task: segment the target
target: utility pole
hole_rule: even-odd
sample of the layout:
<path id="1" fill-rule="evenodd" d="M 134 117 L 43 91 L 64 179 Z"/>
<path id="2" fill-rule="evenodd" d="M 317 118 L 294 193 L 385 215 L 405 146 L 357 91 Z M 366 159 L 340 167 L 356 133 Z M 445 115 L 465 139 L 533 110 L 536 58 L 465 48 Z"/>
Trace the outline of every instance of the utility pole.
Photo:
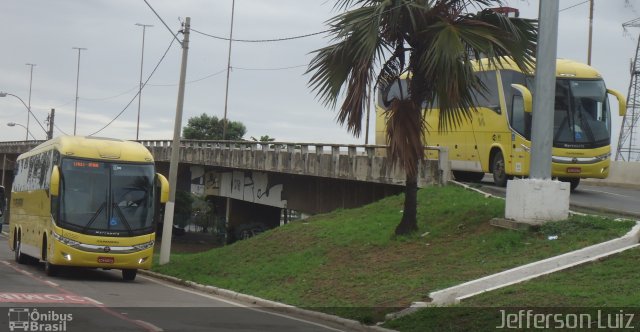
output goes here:
<path id="1" fill-rule="evenodd" d="M 47 119 L 49 130 L 47 134 L 47 139 L 53 139 L 54 125 L 55 109 L 52 108 L 50 114 Z"/>
<path id="2" fill-rule="evenodd" d="M 589 25 L 589 31 L 588 50 L 588 54 L 587 65 L 591 65 L 592 42 L 593 19 L 594 4 L 594 0 L 590 0 L 590 4 Z"/>
<path id="3" fill-rule="evenodd" d="M 141 104 L 142 91 L 143 83 L 142 85 L 143 71 L 144 56 L 145 40 L 145 33 L 147 27 L 153 27 L 153 25 L 149 25 L 137 23 L 134 25 L 143 27 L 142 36 L 142 50 L 141 54 L 140 77 L 139 83 L 138 104 L 137 122 L 136 131 L 136 140 L 139 140 L 139 132 L 140 120 Z"/>
<path id="4" fill-rule="evenodd" d="M 73 133 L 74 137 L 76 135 L 77 119 L 77 114 L 78 96 L 79 76 L 80 65 L 81 51 L 83 50 L 87 50 L 87 48 L 77 47 L 72 47 L 72 49 L 77 49 L 78 51 L 77 70 L 76 91 L 75 99 L 74 118 L 74 129 Z"/>
<path id="5" fill-rule="evenodd" d="M 31 114 L 31 97 L 32 87 L 33 67 L 37 65 L 36 64 L 28 63 L 25 64 L 30 67 L 30 77 L 29 86 L 28 105 L 28 109 L 29 111 L 27 115 L 26 130 L 27 131 L 25 141 L 29 140 L 28 139 L 28 133 L 29 123 Z"/>
<path id="6" fill-rule="evenodd" d="M 367 100 L 366 114 L 365 127 L 365 145 L 369 145 L 369 133 L 370 117 L 371 105 L 374 100 L 373 95 L 374 97 L 374 88 L 375 84 L 372 82 L 370 86 L 369 94 Z"/>
<path id="7" fill-rule="evenodd" d="M 170 190 L 169 199 L 165 206 L 165 210 L 159 264 L 163 265 L 169 262 L 170 258 L 170 253 L 175 205 L 177 178 L 179 159 L 181 127 L 184 99 L 189 41 L 190 31 L 190 17 L 186 17 L 183 29 L 184 40 L 181 42 L 182 48 L 182 57 L 178 96 L 174 126 L 173 140 L 171 146 L 171 154 L 169 176 L 169 182 Z"/>
<path id="8" fill-rule="evenodd" d="M 232 45 L 233 33 L 234 12 L 235 4 L 235 0 L 233 0 L 232 3 L 231 21 L 230 32 L 229 43 L 228 54 L 227 73 L 226 77 L 225 100 L 224 107 L 223 130 L 222 140 L 226 140 L 227 122 L 228 96 L 231 65 L 230 66 L 231 56 Z"/>
<path id="9" fill-rule="evenodd" d="M 553 119 L 555 95 L 556 65 L 557 43 L 558 11 L 558 1 L 540 1 L 540 17 L 534 88 L 535 93 L 533 97 L 533 110 L 530 177 L 536 179 L 551 179 L 551 172 L 553 137 Z"/>
<path id="10" fill-rule="evenodd" d="M 557 39 L 559 12 L 559 1 L 544 0 L 539 3 L 539 25 L 536 55 L 535 76 L 533 101 L 530 168 L 530 178 L 521 180 L 509 180 L 507 184 L 507 192 L 505 214 L 505 218 L 534 225 L 556 220 L 563 220 L 568 217 L 570 192 L 568 182 L 552 181 L 551 175 L 552 161 L 554 106 L 555 95 Z"/>

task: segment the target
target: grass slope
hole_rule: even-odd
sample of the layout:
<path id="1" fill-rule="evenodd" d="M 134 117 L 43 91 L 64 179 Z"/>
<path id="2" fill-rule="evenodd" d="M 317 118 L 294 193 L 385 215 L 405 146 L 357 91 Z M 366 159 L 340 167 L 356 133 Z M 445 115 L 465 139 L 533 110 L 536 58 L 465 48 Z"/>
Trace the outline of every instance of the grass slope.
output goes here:
<path id="1" fill-rule="evenodd" d="M 418 194 L 418 215 L 420 231 L 415 236 L 395 237 L 392 232 L 400 219 L 403 200 L 402 195 L 387 198 L 361 208 L 335 211 L 283 226 L 245 241 L 199 253 L 172 255 L 170 264 L 152 267 L 155 271 L 204 284 L 208 284 L 268 299 L 360 320 L 367 323 L 382 320 L 385 313 L 393 312 L 415 301 L 424 301 L 430 292 L 520 265 L 623 235 L 632 227 L 632 222 L 621 222 L 591 217 L 573 217 L 568 221 L 547 224 L 534 232 L 511 231 L 490 226 L 489 220 L 504 214 L 504 201 L 484 196 L 455 186 L 423 188 Z M 558 240 L 548 241 L 547 235 L 558 235 Z"/>
<path id="2" fill-rule="evenodd" d="M 615 319 L 598 321 L 596 317 L 620 317 L 621 313 L 634 313 L 633 325 L 637 328 L 640 324 L 638 307 L 640 303 L 640 293 L 634 291 L 640 288 L 640 267 L 637 263 L 640 259 L 640 249 L 632 249 L 598 261 L 575 267 L 525 282 L 475 296 L 465 300 L 458 306 L 445 308 L 428 308 L 406 317 L 387 323 L 385 327 L 406 331 L 492 331 L 502 324 L 502 315 L 500 310 L 505 310 L 510 313 L 517 313 L 521 310 L 531 310 L 535 313 L 570 315 L 568 314 L 590 315 L 592 325 L 590 327 L 596 329 L 598 325 L 612 327 L 617 323 Z M 551 320 L 551 326 L 557 326 L 560 322 Z"/>

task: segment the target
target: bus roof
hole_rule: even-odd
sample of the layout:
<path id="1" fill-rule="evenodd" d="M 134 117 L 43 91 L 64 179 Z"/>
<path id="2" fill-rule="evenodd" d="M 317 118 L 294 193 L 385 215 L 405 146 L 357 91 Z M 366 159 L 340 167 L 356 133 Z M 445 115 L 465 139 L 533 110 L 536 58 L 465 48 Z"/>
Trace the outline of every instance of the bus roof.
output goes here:
<path id="1" fill-rule="evenodd" d="M 60 152 L 61 156 L 101 160 L 113 160 L 131 162 L 153 162 L 153 158 L 150 152 L 142 144 L 135 142 L 109 138 L 88 137 L 76 136 L 60 136 L 43 143 L 39 145 L 30 151 L 20 155 L 18 159 L 26 158 L 44 151 L 52 150 L 56 150 Z"/>
<path id="2" fill-rule="evenodd" d="M 556 60 L 556 77 L 561 78 L 565 77 L 568 78 L 597 79 L 602 78 L 601 74 L 594 68 L 586 64 L 568 59 L 560 59 L 562 58 Z M 474 62 L 474 70 L 483 71 L 501 69 L 513 70 L 515 71 L 522 72 L 511 58 L 507 57 L 503 57 L 501 60 L 501 65 L 494 66 L 489 64 L 489 60 L 485 58 L 475 61 Z M 533 70 L 531 70 L 531 74 L 533 74 Z"/>

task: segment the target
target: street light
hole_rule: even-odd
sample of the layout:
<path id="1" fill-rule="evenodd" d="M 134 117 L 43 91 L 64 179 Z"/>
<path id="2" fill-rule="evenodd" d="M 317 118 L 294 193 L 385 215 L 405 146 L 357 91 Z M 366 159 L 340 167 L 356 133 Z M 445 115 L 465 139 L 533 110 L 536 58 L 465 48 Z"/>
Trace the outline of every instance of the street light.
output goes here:
<path id="1" fill-rule="evenodd" d="M 22 104 L 24 105 L 28 112 L 28 117 L 29 115 L 33 116 L 36 121 L 45 133 L 48 135 L 49 132 L 46 130 L 33 113 L 30 108 L 24 101 L 23 99 L 16 95 L 11 93 L 1 92 L 0 93 L 0 97 L 2 97 L 11 96 L 16 98 L 21 101 Z M 28 135 L 30 134 L 27 127 L 24 128 L 27 130 L 26 140 L 28 140 Z"/>
<path id="2" fill-rule="evenodd" d="M 83 50 L 87 50 L 87 48 L 77 47 L 72 47 L 72 49 L 77 49 L 78 51 L 77 71 L 76 92 L 75 100 L 74 121 L 74 137 L 76 134 L 77 114 L 78 94 L 79 77 L 80 63 L 81 51 Z"/>
<path id="3" fill-rule="evenodd" d="M 139 92 L 138 97 L 138 112 L 137 117 L 136 136 L 136 140 L 140 139 L 139 138 L 139 127 L 140 121 L 141 103 L 142 89 L 143 83 L 142 85 L 143 71 L 144 55 L 145 37 L 146 27 L 153 27 L 153 25 L 149 25 L 138 23 L 134 25 L 143 27 L 142 36 L 142 50 L 140 70 Z"/>
<path id="4" fill-rule="evenodd" d="M 7 122 L 7 126 L 11 127 L 18 126 L 25 128 L 27 132 L 27 138 L 24 140 L 27 141 L 28 139 L 28 135 L 32 135 L 30 136 L 34 139 L 32 140 L 37 140 L 33 135 L 28 129 L 28 128 L 21 124 L 13 122 L 9 122 L 8 124 Z"/>
<path id="5" fill-rule="evenodd" d="M 32 87 L 33 67 L 37 65 L 36 64 L 28 63 L 25 64 L 28 66 L 30 66 L 30 78 L 29 87 L 28 106 L 29 111 L 31 107 L 31 97 Z M 28 113 L 26 128 L 28 133 L 30 115 Z M 27 133 L 26 140 L 28 140 L 28 135 Z"/>
<path id="6" fill-rule="evenodd" d="M 229 86 L 229 82 L 231 66 L 230 62 L 231 60 L 231 55 L 233 35 L 233 28 L 235 5 L 235 0 L 232 1 L 231 19 L 229 40 L 228 55 L 227 69 L 226 82 L 225 95 L 224 110 L 223 129 L 222 140 L 226 140 L 227 122 L 228 97 Z"/>

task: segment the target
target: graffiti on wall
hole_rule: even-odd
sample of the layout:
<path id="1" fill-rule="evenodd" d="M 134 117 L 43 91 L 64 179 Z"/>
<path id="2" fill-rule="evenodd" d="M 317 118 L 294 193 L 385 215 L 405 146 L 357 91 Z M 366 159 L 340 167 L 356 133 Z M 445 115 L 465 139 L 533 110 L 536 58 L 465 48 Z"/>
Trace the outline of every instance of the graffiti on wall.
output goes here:
<path id="1" fill-rule="evenodd" d="M 240 171 L 229 172 L 221 173 L 219 179 L 219 195 L 222 196 L 260 204 L 284 208 L 286 207 L 287 201 L 282 199 L 283 184 L 270 183 L 268 173 L 262 172 L 248 171 L 246 172 Z M 211 182 L 215 185 L 215 180 Z"/>

